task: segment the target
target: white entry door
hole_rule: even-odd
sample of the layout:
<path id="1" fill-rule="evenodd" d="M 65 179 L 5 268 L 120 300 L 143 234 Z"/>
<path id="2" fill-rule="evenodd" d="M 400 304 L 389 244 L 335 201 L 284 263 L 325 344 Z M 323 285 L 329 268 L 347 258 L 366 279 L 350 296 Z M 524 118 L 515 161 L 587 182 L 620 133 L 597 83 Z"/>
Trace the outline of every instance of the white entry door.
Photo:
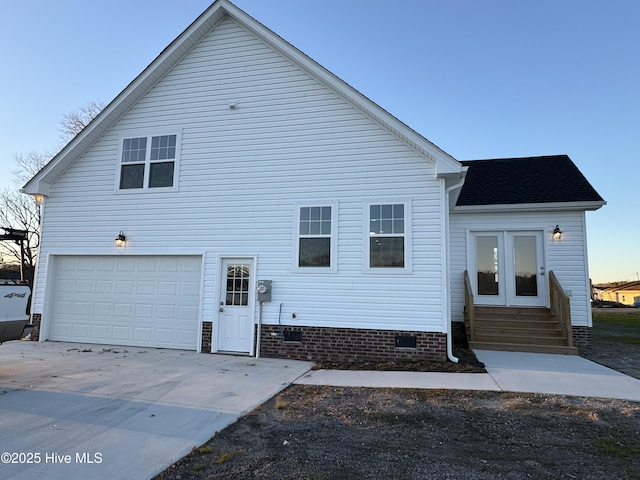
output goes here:
<path id="1" fill-rule="evenodd" d="M 218 351 L 242 354 L 252 354 L 253 350 L 254 330 L 254 294 L 253 259 L 223 259 L 222 264 L 220 294 L 218 340 Z"/>
<path id="2" fill-rule="evenodd" d="M 503 232 L 476 232 L 472 234 L 472 272 L 477 304 L 486 305 L 536 306 L 546 306 L 548 295 L 543 246 L 543 233 L 538 231 L 507 231 Z"/>

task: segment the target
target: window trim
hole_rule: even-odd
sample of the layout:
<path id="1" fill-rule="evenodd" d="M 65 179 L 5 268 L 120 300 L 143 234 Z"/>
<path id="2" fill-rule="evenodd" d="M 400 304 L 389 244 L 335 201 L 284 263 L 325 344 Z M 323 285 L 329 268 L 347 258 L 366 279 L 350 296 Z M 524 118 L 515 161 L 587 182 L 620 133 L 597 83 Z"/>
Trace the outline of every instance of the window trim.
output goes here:
<path id="1" fill-rule="evenodd" d="M 178 190 L 181 151 L 182 143 L 182 132 L 180 129 L 168 130 L 163 129 L 161 130 L 145 130 L 139 131 L 133 130 L 119 135 L 118 140 L 118 146 L 116 162 L 116 176 L 114 188 L 116 193 L 123 194 L 158 192 L 172 192 Z M 122 162 L 124 143 L 125 139 L 146 138 L 147 142 L 145 153 L 143 186 L 140 188 L 132 188 L 124 189 L 120 188 L 122 170 L 122 166 L 127 164 Z M 169 136 L 170 135 L 176 135 L 176 145 L 175 158 L 171 160 L 167 159 L 155 161 L 150 161 L 152 140 L 153 137 Z M 165 163 L 172 160 L 174 164 L 173 175 L 173 185 L 169 187 L 149 187 L 150 177 L 150 165 L 154 163 Z"/>
<path id="2" fill-rule="evenodd" d="M 339 205 L 337 201 L 312 201 L 294 204 L 293 227 L 292 272 L 297 273 L 318 273 L 322 274 L 331 273 L 337 273 L 337 246 L 338 224 L 338 207 Z M 309 207 L 331 207 L 331 223 L 330 246 L 330 267 L 299 267 L 299 242 L 301 237 L 300 230 L 300 209 Z M 326 237 L 324 234 L 318 237 Z"/>
<path id="3" fill-rule="evenodd" d="M 364 201 L 363 212 L 363 273 L 370 274 L 388 274 L 395 275 L 412 273 L 412 232 L 413 228 L 412 221 L 412 203 L 410 199 L 382 199 Z M 397 234 L 387 235 L 393 237 L 404 237 L 404 267 L 370 267 L 370 240 L 373 235 L 370 232 L 370 207 L 373 205 L 398 205 L 400 204 L 404 205 L 404 233 L 401 235 Z"/>

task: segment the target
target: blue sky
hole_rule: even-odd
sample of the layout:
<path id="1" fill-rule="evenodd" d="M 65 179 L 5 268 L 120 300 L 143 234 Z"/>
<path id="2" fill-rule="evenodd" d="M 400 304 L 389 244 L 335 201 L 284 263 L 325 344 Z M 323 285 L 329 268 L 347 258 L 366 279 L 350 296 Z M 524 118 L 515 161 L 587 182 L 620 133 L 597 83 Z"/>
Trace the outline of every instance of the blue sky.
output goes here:
<path id="1" fill-rule="evenodd" d="M 637 0 L 396 0 L 392 2 L 379 0 L 235 0 L 235 4 L 447 152 L 459 160 L 559 154 L 568 154 L 608 203 L 600 211 L 587 213 L 590 268 L 593 281 L 635 280 L 640 270 L 640 217 L 633 194 L 640 186 L 640 4 Z M 208 0 L 91 0 L 1 0 L 0 51 L 3 67 L 0 77 L 0 186 L 11 185 L 14 154 L 60 148 L 59 125 L 63 115 L 95 101 L 109 102 L 212 2 Z"/>

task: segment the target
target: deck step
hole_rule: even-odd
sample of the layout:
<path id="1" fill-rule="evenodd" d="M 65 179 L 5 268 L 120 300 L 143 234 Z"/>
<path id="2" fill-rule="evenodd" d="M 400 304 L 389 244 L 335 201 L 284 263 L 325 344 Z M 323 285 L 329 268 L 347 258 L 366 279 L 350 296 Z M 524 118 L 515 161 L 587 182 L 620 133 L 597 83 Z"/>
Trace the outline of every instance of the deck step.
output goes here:
<path id="1" fill-rule="evenodd" d="M 536 307 L 512 307 L 476 306 L 474 313 L 475 325 L 475 334 L 470 344 L 471 348 L 483 349 L 551 353 L 577 354 L 577 349 L 569 346 L 566 332 L 560 325 L 555 317 L 548 308 Z"/>
<path id="2" fill-rule="evenodd" d="M 540 353 L 574 355 L 578 355 L 578 349 L 575 347 L 548 345 L 536 345 L 512 343 L 503 343 L 481 342 L 476 341 L 468 343 L 472 350 L 492 350 L 517 352 Z"/>
<path id="3" fill-rule="evenodd" d="M 475 334 L 475 341 L 494 343 L 522 344 L 533 345 L 542 345 L 565 346 L 567 345 L 567 341 L 566 336 L 555 335 L 546 335 L 536 334 L 526 335 L 497 333 L 483 332 Z"/>

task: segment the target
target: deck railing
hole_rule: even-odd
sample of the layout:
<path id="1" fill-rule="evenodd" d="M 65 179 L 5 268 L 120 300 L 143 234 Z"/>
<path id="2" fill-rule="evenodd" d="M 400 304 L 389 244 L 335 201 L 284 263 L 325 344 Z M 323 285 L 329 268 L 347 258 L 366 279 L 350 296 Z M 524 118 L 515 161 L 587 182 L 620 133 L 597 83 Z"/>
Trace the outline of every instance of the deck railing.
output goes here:
<path id="1" fill-rule="evenodd" d="M 465 269 L 464 273 L 465 295 L 464 320 L 467 339 L 470 343 L 475 340 L 475 312 L 474 297 L 468 273 Z"/>
<path id="2" fill-rule="evenodd" d="M 550 305 L 551 311 L 559 322 L 561 327 L 566 332 L 567 340 L 567 346 L 573 347 L 573 336 L 571 320 L 570 299 L 560 284 L 553 271 L 549 271 L 550 289 Z"/>

